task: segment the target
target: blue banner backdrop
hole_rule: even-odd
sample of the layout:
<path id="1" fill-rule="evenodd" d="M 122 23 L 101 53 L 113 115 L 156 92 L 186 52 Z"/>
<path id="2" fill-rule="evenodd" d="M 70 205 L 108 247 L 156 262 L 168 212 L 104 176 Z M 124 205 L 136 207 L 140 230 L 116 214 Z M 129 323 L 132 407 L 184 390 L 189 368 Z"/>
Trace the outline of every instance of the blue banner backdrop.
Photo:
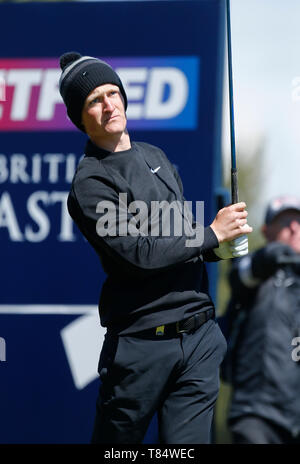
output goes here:
<path id="1" fill-rule="evenodd" d="M 221 156 L 220 151 L 224 31 L 224 5 L 222 0 L 185 1 L 1 4 L 0 55 L 0 80 L 6 83 L 5 101 L 0 102 L 0 225 L 1 259 L 0 336 L 6 347 L 0 358 L 0 443 L 88 443 L 91 435 L 98 386 L 97 364 L 104 333 L 100 326 L 97 311 L 98 298 L 105 276 L 96 255 L 71 222 L 66 209 L 66 200 L 74 170 L 84 150 L 86 136 L 73 129 L 68 120 L 58 92 L 59 56 L 68 51 L 76 50 L 82 54 L 107 59 L 122 77 L 129 98 L 128 123 L 132 139 L 160 146 L 177 167 L 182 178 L 187 200 L 205 200 L 205 220 L 208 224 L 216 212 L 216 193 L 221 183 Z M 155 418 L 144 441 L 150 443 L 156 440 Z M 211 294 L 215 295 L 216 267 L 209 267 L 211 282 Z"/>

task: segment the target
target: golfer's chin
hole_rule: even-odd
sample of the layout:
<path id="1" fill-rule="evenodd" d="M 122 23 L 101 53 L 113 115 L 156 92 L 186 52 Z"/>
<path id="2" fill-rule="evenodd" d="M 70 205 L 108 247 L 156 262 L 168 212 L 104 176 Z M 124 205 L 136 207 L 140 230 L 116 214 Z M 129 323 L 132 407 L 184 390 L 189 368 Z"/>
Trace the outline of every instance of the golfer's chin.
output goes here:
<path id="1" fill-rule="evenodd" d="M 111 119 L 104 123 L 103 127 L 104 131 L 108 134 L 121 134 L 125 131 L 126 127 L 126 126 L 119 116 L 118 116 Z"/>

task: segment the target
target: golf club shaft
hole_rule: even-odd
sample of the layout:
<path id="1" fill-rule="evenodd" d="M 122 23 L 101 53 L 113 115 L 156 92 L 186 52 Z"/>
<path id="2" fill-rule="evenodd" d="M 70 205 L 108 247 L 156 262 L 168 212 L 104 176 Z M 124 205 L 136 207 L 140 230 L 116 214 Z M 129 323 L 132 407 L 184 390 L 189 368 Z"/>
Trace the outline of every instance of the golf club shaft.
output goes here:
<path id="1" fill-rule="evenodd" d="M 228 68 L 229 90 L 229 95 L 230 117 L 230 127 L 231 149 L 231 193 L 232 203 L 238 203 L 238 184 L 237 173 L 236 158 L 235 137 L 234 114 L 233 89 L 233 83 L 232 60 L 231 33 L 230 5 L 230 0 L 226 0 L 227 24 L 227 35 L 228 57 Z"/>

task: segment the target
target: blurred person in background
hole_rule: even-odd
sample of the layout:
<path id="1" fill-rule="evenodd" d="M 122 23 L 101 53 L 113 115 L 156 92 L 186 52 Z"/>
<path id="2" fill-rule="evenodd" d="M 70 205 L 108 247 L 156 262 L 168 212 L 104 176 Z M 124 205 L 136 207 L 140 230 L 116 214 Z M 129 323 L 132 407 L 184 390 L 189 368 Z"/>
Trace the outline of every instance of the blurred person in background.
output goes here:
<path id="1" fill-rule="evenodd" d="M 300 376 L 300 364 L 292 354 L 296 338 L 300 333 L 300 198 L 286 196 L 275 198 L 268 206 L 262 231 L 267 241 L 266 246 L 233 262 L 229 277 L 231 288 L 231 299 L 224 318 L 227 324 L 225 332 L 228 343 L 228 351 L 221 368 L 223 380 L 232 385 L 232 395 L 228 418 L 228 422 L 232 435 L 233 444 L 278 444 L 299 442 L 300 422 L 300 402 L 299 398 Z"/>

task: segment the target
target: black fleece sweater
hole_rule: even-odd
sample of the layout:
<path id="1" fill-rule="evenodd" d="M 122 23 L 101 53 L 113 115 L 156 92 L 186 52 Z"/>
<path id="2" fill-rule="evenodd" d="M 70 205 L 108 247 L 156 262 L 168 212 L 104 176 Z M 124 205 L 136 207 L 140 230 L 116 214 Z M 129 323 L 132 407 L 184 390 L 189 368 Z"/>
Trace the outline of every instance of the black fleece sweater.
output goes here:
<path id="1" fill-rule="evenodd" d="M 132 142 L 131 148 L 124 151 L 111 153 L 95 146 L 92 142 L 88 141 L 84 157 L 78 166 L 72 184 L 68 200 L 68 209 L 71 216 L 83 234 L 98 254 L 107 277 L 102 288 L 99 304 L 99 313 L 102 326 L 121 334 L 131 333 L 184 319 L 196 313 L 214 307 L 208 292 L 207 274 L 203 260 L 214 261 L 218 259 L 211 249 L 219 246 L 217 238 L 210 227 L 204 228 L 204 243 L 200 246 L 187 247 L 186 243 L 191 237 L 183 234 L 176 236 L 171 230 L 169 236 L 154 236 L 150 234 L 126 235 L 112 233 L 113 227 L 105 237 L 99 228 L 99 220 L 104 220 L 107 213 L 103 206 L 114 206 L 117 212 L 115 216 L 117 228 L 120 215 L 120 194 L 127 194 L 127 202 L 142 201 L 149 207 L 149 215 L 146 219 L 150 222 L 151 201 L 184 202 L 182 185 L 179 175 L 161 149 L 145 143 Z M 129 223 L 135 216 L 126 210 L 125 222 Z M 102 208 L 98 207 L 101 201 Z"/>

